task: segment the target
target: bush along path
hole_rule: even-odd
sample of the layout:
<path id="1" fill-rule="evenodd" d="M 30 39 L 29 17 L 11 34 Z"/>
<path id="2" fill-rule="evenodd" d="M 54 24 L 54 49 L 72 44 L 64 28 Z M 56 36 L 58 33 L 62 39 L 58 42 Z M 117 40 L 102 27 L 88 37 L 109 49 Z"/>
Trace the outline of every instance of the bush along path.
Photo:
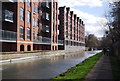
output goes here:
<path id="1" fill-rule="evenodd" d="M 112 68 L 113 78 L 114 76 L 114 81 L 120 81 L 120 59 L 117 58 L 119 57 L 111 56 L 110 55 L 110 60 Z"/>
<path id="2" fill-rule="evenodd" d="M 68 70 L 68 71 L 64 73 L 59 75 L 58 77 L 51 79 L 51 81 L 55 81 L 57 80 L 60 81 L 58 80 L 65 81 L 67 80 L 70 81 L 68 80 L 73 81 L 71 80 L 75 81 L 73 80 L 78 81 L 83 81 L 85 77 L 90 71 L 99 59 L 103 53 L 101 53 L 103 52 L 99 53 L 83 61 L 82 63 L 78 64 L 75 66 L 69 69 Z"/>

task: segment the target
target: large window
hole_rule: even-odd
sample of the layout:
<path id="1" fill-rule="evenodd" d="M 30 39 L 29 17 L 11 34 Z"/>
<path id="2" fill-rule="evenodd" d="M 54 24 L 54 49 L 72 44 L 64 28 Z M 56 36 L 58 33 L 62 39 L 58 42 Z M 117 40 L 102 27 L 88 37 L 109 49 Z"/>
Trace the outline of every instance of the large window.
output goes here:
<path id="1" fill-rule="evenodd" d="M 23 39 L 24 39 L 24 29 L 21 25 L 20 27 L 20 38 Z"/>
<path id="2" fill-rule="evenodd" d="M 35 19 L 35 28 L 37 28 L 38 22 L 37 24 L 37 19 Z"/>
<path id="3" fill-rule="evenodd" d="M 37 13 L 38 11 L 37 5 L 34 4 L 34 13 Z"/>
<path id="4" fill-rule="evenodd" d="M 33 18 L 33 29 L 35 26 L 35 18 Z"/>
<path id="5" fill-rule="evenodd" d="M 35 37 L 35 32 L 33 32 L 33 37 L 34 41 L 35 39 L 36 35 Z"/>
<path id="6" fill-rule="evenodd" d="M 20 0 L 20 2 L 24 2 L 24 0 Z"/>
<path id="7" fill-rule="evenodd" d="M 49 15 L 50 14 L 46 13 L 46 19 L 49 20 Z"/>
<path id="8" fill-rule="evenodd" d="M 31 0 L 28 0 L 28 6 L 30 6 Z"/>
<path id="9" fill-rule="evenodd" d="M 46 25 L 46 32 L 49 32 L 49 27 L 50 26 Z"/>
<path id="10" fill-rule="evenodd" d="M 23 8 L 20 8 L 20 20 L 22 20 L 23 22 L 24 18 L 24 12 Z"/>
<path id="11" fill-rule="evenodd" d="M 37 19 L 33 18 L 33 28 L 37 28 L 37 24 L 38 25 Z"/>
<path id="12" fill-rule="evenodd" d="M 13 15 L 14 13 L 8 10 L 5 10 L 5 21 L 13 22 Z"/>
<path id="13" fill-rule="evenodd" d="M 42 18 L 45 18 L 45 12 L 42 12 Z"/>
<path id="14" fill-rule="evenodd" d="M 56 31 L 58 32 L 58 35 L 60 35 L 60 30 Z"/>
<path id="15" fill-rule="evenodd" d="M 58 25 L 60 25 L 60 20 L 58 18 Z"/>
<path id="16" fill-rule="evenodd" d="M 49 3 L 50 2 L 46 1 L 46 7 L 49 8 Z"/>
<path id="17" fill-rule="evenodd" d="M 27 14 L 28 18 L 27 22 L 30 22 L 30 13 L 29 10 Z"/>
<path id="18" fill-rule="evenodd" d="M 27 39 L 30 40 L 30 28 L 27 28 Z"/>

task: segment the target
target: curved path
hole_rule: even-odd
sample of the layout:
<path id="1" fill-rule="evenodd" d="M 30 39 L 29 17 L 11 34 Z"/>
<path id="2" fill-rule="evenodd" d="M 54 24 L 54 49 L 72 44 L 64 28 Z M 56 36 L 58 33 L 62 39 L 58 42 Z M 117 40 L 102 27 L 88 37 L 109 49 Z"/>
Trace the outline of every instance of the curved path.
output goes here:
<path id="1" fill-rule="evenodd" d="M 93 68 L 88 74 L 85 79 L 85 81 L 113 81 L 113 78 L 111 66 L 109 58 L 109 56 L 103 55 L 102 56 L 99 60 L 95 65 Z"/>

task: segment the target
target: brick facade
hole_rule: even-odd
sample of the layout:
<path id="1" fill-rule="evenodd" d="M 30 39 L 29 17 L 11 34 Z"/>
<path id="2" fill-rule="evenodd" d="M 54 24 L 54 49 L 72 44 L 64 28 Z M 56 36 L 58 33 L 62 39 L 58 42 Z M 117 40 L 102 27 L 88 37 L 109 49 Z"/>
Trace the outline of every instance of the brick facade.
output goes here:
<path id="1" fill-rule="evenodd" d="M 84 44 L 84 28 L 84 24 L 79 17 L 72 12 L 74 11 L 70 11 L 70 8 L 62 7 L 61 6 L 58 11 L 58 2 L 57 0 L 51 0 L 49 3 L 49 0 L 47 0 L 44 2 L 40 0 L 37 1 L 39 2 L 36 2 L 33 0 L 30 2 L 27 0 L 24 1 L 26 2 L 22 2 L 22 0 L 18 0 L 17 2 L 2 2 L 2 25 L 2 30 L 0 30 L 2 33 L 2 40 L 0 40 L 0 41 L 2 44 L 2 50 L 3 52 L 18 51 L 28 51 L 47 50 L 51 50 L 66 49 L 66 45 L 80 45 Z M 83 42 L 83 43 L 77 43 L 79 42 Z M 78 42 L 73 42 L 76 41 Z M 59 32 L 59 36 L 58 34 Z"/>
<path id="2" fill-rule="evenodd" d="M 13 13 L 12 18 L 13 16 L 13 20 L 8 18 L 8 19 L 3 18 L 2 26 L 2 30 L 1 30 L 3 35 L 2 43 L 3 50 L 2 51 L 21 51 L 46 50 L 58 50 L 58 34 L 57 36 L 58 30 L 58 14 L 58 4 L 57 0 L 52 1 L 50 2 L 48 1 L 44 2 L 40 2 L 40 0 L 38 0 L 38 2 L 33 1 L 35 0 L 31 0 L 31 2 L 29 2 L 26 0 L 23 2 L 20 0 L 16 1 L 18 2 L 2 2 L 2 6 L 3 16 L 4 18 L 6 14 L 10 15 L 10 13 Z M 12 37 L 13 39 L 12 35 L 15 35 L 14 40 L 11 40 Z M 7 10 L 8 13 L 5 13 L 3 12 Z M 7 45 L 9 45 L 8 49 L 6 49 L 7 47 Z M 10 39 L 7 39 L 7 35 L 8 37 Z M 22 15 L 23 17 L 23 18 L 21 17 Z M 8 35 L 11 34 L 11 36 Z M 20 13 L 23 12 L 22 14 Z"/>
<path id="3" fill-rule="evenodd" d="M 79 47 L 81 49 L 82 47 L 83 49 L 85 44 L 84 37 L 85 30 L 84 28 L 85 24 L 84 26 L 83 20 L 82 22 L 81 19 L 75 14 L 74 13 L 72 10 L 71 12 L 69 7 L 67 7 L 63 6 L 65 7 L 60 7 L 59 10 L 59 14 L 60 12 L 59 16 L 59 20 L 60 22 L 59 27 L 59 31 L 63 31 L 61 32 L 60 32 L 59 36 L 59 40 L 64 40 L 64 45 L 62 49 L 69 50 L 73 50 L 78 49 L 79 51 Z M 61 49 L 60 47 L 59 49 Z"/>

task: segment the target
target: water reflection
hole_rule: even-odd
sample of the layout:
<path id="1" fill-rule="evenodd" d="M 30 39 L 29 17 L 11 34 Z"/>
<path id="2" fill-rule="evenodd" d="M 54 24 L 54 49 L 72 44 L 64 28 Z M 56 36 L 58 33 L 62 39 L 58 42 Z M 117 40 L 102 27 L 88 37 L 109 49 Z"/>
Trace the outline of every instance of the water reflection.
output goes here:
<path id="1" fill-rule="evenodd" d="M 39 59 L 19 62 L 7 64 L 5 64 L 1 67 L 3 67 L 2 73 L 3 73 L 2 75 L 3 79 L 49 79 L 54 77 L 66 71 L 71 67 L 72 67 L 81 62 L 85 59 L 95 54 L 97 52 L 85 52 L 85 53 L 67 54 L 59 56 L 55 56 L 48 58 Z"/>

